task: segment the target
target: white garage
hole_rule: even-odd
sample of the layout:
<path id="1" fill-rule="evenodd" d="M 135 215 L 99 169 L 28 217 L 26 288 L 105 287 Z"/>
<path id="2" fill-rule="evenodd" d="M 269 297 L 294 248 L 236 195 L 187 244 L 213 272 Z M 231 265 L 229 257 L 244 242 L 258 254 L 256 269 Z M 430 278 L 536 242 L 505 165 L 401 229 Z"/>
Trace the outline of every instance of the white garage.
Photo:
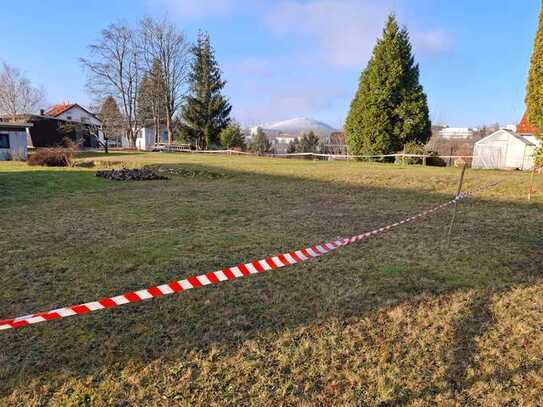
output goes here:
<path id="1" fill-rule="evenodd" d="M 28 157 L 27 139 L 28 133 L 28 129 L 34 125 L 27 123 L 7 123 L 0 122 L 0 160 L 26 160 Z"/>
<path id="2" fill-rule="evenodd" d="M 509 130 L 499 130 L 475 143 L 474 148 L 472 168 L 485 169 L 508 169 L 531 170 L 534 164 L 533 155 L 540 142 L 534 137 L 527 137 L 519 135 Z"/>

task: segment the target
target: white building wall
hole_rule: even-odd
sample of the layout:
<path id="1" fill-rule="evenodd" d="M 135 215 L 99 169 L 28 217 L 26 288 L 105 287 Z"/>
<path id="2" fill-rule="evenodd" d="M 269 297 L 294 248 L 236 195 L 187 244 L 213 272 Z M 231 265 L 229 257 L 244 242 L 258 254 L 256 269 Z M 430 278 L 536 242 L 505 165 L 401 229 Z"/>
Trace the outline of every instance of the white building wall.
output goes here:
<path id="1" fill-rule="evenodd" d="M 143 127 L 138 133 L 138 136 L 136 140 L 136 148 L 139 150 L 150 151 L 154 148 L 155 144 L 155 127 L 153 126 Z M 160 140 L 159 142 L 164 143 L 168 143 L 168 137 L 167 130 L 163 127 L 162 127 L 159 134 Z"/>
<path id="2" fill-rule="evenodd" d="M 66 111 L 56 117 L 63 120 L 68 120 L 87 124 L 91 124 L 96 126 L 100 126 L 101 122 L 94 116 L 90 114 L 83 109 L 78 106 L 76 106 Z"/>
<path id="3" fill-rule="evenodd" d="M 0 149 L 0 160 L 14 159 L 21 160 L 25 160 L 28 158 L 27 139 L 27 135 L 25 130 L 13 130 L 0 130 L 0 134 L 8 134 L 9 138 L 10 148 L 8 149 Z"/>
<path id="4" fill-rule="evenodd" d="M 517 168 L 521 170 L 530 170 L 533 166 L 533 155 L 536 148 L 506 131 L 501 130 L 474 144 L 474 149 L 473 168 L 488 169 L 494 169 Z"/>

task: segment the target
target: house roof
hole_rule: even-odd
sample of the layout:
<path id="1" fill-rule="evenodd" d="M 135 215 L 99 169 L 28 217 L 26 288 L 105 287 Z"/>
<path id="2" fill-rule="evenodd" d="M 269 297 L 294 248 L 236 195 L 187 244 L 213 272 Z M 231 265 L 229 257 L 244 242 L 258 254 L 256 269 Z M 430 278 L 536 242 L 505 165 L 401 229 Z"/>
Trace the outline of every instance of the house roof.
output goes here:
<path id="1" fill-rule="evenodd" d="M 1 122 L 0 125 L 0 129 L 11 129 L 24 128 L 28 128 L 33 127 L 33 124 L 31 123 L 27 123 L 19 122 L 21 123 L 13 122 Z"/>
<path id="2" fill-rule="evenodd" d="M 62 104 L 57 104 L 55 105 L 46 112 L 45 115 L 55 117 L 57 117 L 62 114 L 72 109 L 73 108 L 78 107 L 96 118 L 97 118 L 95 114 L 86 109 L 80 105 L 76 103 L 71 104 L 69 103 L 60 103 Z"/>
<path id="3" fill-rule="evenodd" d="M 77 106 L 77 104 L 73 104 L 63 103 L 61 104 L 57 104 L 55 105 L 46 112 L 46 115 L 56 117 L 69 110 L 76 106 Z"/>
<path id="4" fill-rule="evenodd" d="M 521 120 L 517 127 L 517 133 L 522 134 L 536 134 L 539 132 L 538 131 L 537 127 L 531 124 L 528 119 L 528 118 L 526 111 L 523 115 Z"/>

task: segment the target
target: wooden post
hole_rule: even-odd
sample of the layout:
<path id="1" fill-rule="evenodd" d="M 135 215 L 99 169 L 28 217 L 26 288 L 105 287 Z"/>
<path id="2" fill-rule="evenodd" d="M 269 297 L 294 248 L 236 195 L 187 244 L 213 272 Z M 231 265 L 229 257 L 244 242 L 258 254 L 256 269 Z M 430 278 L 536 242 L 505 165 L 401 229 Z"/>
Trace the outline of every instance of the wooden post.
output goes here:
<path id="1" fill-rule="evenodd" d="M 448 235 L 447 239 L 448 245 L 450 245 L 450 241 L 451 239 L 454 226 L 456 219 L 457 213 L 458 201 L 457 200 L 454 204 L 453 213 L 448 233 Z M 466 169 L 467 166 L 464 164 L 462 168 L 455 197 L 456 199 L 459 196 L 462 190 L 463 183 Z"/>
<path id="2" fill-rule="evenodd" d="M 536 170 L 535 165 L 530 176 L 530 177 L 528 193 L 528 201 L 530 201 L 533 194 L 534 193 L 533 188 L 533 183 Z"/>

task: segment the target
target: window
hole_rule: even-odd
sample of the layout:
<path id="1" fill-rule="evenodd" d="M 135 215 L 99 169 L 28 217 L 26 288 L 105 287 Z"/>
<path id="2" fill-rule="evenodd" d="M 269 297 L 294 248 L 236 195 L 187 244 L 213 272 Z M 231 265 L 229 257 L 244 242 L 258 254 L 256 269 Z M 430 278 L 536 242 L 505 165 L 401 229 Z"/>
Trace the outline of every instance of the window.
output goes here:
<path id="1" fill-rule="evenodd" d="M 72 116 L 67 116 L 67 120 L 70 121 L 72 120 Z"/>
<path id="2" fill-rule="evenodd" d="M 0 149 L 9 149 L 10 147 L 10 145 L 9 134 L 0 134 Z"/>

